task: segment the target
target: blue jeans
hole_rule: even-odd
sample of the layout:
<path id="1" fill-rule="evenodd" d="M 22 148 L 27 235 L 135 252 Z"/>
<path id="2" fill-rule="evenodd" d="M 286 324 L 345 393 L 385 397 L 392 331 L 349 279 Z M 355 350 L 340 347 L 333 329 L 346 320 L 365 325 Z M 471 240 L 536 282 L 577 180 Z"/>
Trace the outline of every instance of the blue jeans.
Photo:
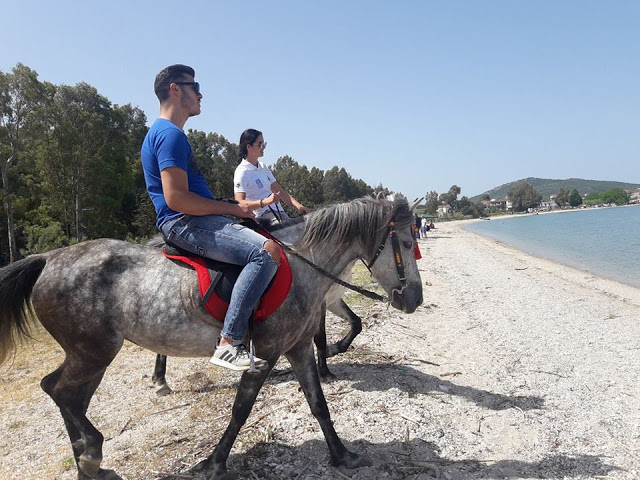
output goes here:
<path id="1" fill-rule="evenodd" d="M 160 228 L 169 241 L 179 247 L 196 254 L 222 262 L 243 266 L 232 292 L 229 306 L 224 321 L 222 336 L 228 339 L 240 340 L 244 337 L 252 311 L 266 289 L 277 270 L 278 266 L 263 247 L 267 239 L 261 235 L 226 217 L 214 215 L 200 216 L 184 215 L 165 222 Z"/>

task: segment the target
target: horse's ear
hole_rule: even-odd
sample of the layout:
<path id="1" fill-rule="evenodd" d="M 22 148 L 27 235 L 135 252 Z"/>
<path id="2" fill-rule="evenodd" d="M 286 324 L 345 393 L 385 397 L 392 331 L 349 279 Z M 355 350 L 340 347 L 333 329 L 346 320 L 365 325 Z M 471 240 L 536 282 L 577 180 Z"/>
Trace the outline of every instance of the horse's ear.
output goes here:
<path id="1" fill-rule="evenodd" d="M 383 200 L 385 199 L 385 195 L 384 195 L 383 191 L 379 191 L 376 196 L 376 200 Z"/>
<path id="2" fill-rule="evenodd" d="M 410 207 L 410 211 L 413 212 L 418 205 L 424 200 L 424 197 L 421 197 L 414 200 Z"/>

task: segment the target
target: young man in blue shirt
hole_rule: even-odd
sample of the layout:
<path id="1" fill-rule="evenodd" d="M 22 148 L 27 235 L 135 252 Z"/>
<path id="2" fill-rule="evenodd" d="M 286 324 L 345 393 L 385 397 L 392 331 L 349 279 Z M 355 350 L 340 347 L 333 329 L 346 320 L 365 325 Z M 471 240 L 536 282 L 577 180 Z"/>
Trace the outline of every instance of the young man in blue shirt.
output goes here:
<path id="1" fill-rule="evenodd" d="M 243 266 L 233 290 L 221 334 L 221 340 L 209 362 L 234 370 L 247 370 L 250 366 L 249 354 L 242 341 L 253 309 L 276 272 L 279 261 L 279 252 L 276 244 L 227 217 L 255 218 L 247 201 L 232 203 L 215 199 L 201 174 L 183 128 L 189 117 L 200 114 L 202 96 L 193 68 L 183 65 L 172 65 L 164 69 L 157 75 L 154 85 L 155 92 L 160 102 L 160 114 L 147 134 L 142 147 L 142 162 L 147 189 L 157 213 L 157 225 L 170 242 L 188 251 L 220 261 Z M 267 363 L 255 356 L 255 365 L 260 368 Z"/>

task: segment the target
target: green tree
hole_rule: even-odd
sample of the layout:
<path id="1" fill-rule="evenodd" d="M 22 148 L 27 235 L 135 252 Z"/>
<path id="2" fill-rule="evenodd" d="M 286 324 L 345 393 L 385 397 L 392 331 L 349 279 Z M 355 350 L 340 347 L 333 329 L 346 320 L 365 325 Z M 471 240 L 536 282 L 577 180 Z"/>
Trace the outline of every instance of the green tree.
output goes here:
<path id="1" fill-rule="evenodd" d="M 600 193 L 595 193 L 587 194 L 585 198 L 583 199 L 583 203 L 586 205 L 596 205 L 604 203 L 602 199 L 602 192 L 598 192 Z"/>
<path id="2" fill-rule="evenodd" d="M 127 171 L 127 183 L 122 200 L 120 217 L 126 225 L 128 232 L 137 236 L 147 237 L 156 233 L 155 229 L 139 228 L 148 223 L 140 216 L 152 213 L 151 219 L 155 225 L 155 212 L 152 206 L 150 212 L 144 208 L 149 204 L 144 204 L 145 200 L 149 200 L 142 170 L 140 155 L 141 146 L 148 129 L 146 125 L 146 116 L 143 111 L 136 107 L 127 104 L 123 106 L 115 106 L 115 111 L 117 122 L 116 128 L 121 134 L 120 146 L 121 154 L 124 158 Z"/>
<path id="3" fill-rule="evenodd" d="M 78 242 L 82 241 L 86 231 L 90 238 L 97 236 L 110 235 L 124 236 L 127 228 L 117 214 L 120 210 L 123 197 L 131 177 L 121 147 L 123 141 L 122 134 L 118 129 L 118 119 L 108 99 L 98 94 L 95 88 L 84 82 L 72 87 L 63 85 L 58 87 L 54 99 L 52 114 L 53 121 L 45 156 L 40 163 L 44 176 L 43 184 L 53 213 L 63 225 L 68 236 Z"/>
<path id="4" fill-rule="evenodd" d="M 630 196 L 624 189 L 620 188 L 612 188 L 602 194 L 603 203 L 613 204 L 620 205 L 629 203 Z"/>
<path id="5" fill-rule="evenodd" d="M 435 191 L 430 191 L 426 193 L 425 198 L 426 202 L 425 203 L 425 210 L 427 214 L 433 215 L 437 215 L 437 208 L 439 204 L 438 199 L 438 193 Z"/>
<path id="6" fill-rule="evenodd" d="M 542 200 L 542 196 L 528 183 L 525 181 L 521 181 L 509 190 L 508 195 L 509 200 L 511 201 L 513 210 L 517 212 L 525 211 L 529 208 L 537 208 Z"/>
<path id="7" fill-rule="evenodd" d="M 454 211 L 458 209 L 458 202 L 457 197 L 461 192 L 461 188 L 456 185 L 452 185 L 447 193 L 440 194 L 439 200 L 440 204 L 449 204 Z"/>
<path id="8" fill-rule="evenodd" d="M 570 201 L 570 193 L 567 189 L 561 188 L 559 192 L 556 196 L 555 198 L 555 202 L 560 208 L 564 207 L 568 205 Z"/>
<path id="9" fill-rule="evenodd" d="M 583 200 L 582 201 L 582 197 L 577 190 L 578 189 L 573 189 L 570 194 L 569 197 L 569 204 L 571 207 L 575 207 L 581 205 Z"/>
<path id="10" fill-rule="evenodd" d="M 223 136 L 216 133 L 212 133 L 206 134 L 200 131 L 190 129 L 187 135 L 195 156 L 197 163 L 211 190 L 214 196 L 227 199 L 234 197 L 233 184 L 233 176 L 240 159 L 237 145 L 229 141 Z"/>
<path id="11" fill-rule="evenodd" d="M 333 168 L 325 172 L 323 180 L 323 198 L 325 203 L 344 202 L 352 198 L 351 191 L 351 180 L 350 176 L 345 169 L 334 166 Z"/>
<path id="12" fill-rule="evenodd" d="M 374 192 L 374 189 L 361 179 L 355 179 L 351 178 L 351 188 L 350 199 L 360 198 L 366 196 L 373 196 Z"/>
<path id="13" fill-rule="evenodd" d="M 19 62 L 8 74 L 0 71 L 0 171 L 2 182 L 2 199 L 6 216 L 9 257 L 11 262 L 15 261 L 19 255 L 16 240 L 16 235 L 14 221 L 14 205 L 16 200 L 12 183 L 11 171 L 16 165 L 30 143 L 34 142 L 40 130 L 42 123 L 38 114 L 46 99 L 47 87 L 38 80 L 37 73 Z"/>
<path id="14" fill-rule="evenodd" d="M 385 187 L 380 183 L 375 188 L 374 186 L 372 195 L 375 199 L 380 194 L 384 198 L 386 198 L 394 194 L 394 192 Z"/>
<path id="15" fill-rule="evenodd" d="M 309 171 L 303 192 L 298 200 L 310 208 L 316 208 L 320 206 L 324 203 L 323 190 L 324 171 L 313 166 Z"/>

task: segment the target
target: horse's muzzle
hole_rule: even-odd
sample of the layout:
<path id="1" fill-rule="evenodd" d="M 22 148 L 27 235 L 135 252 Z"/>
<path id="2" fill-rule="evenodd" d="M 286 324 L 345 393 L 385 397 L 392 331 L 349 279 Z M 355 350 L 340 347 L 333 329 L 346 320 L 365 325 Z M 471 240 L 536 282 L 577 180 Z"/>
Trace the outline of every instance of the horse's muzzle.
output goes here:
<path id="1" fill-rule="evenodd" d="M 419 283 L 416 288 L 412 286 L 408 286 L 401 289 L 392 289 L 391 304 L 393 307 L 406 313 L 413 313 L 423 302 L 423 295 L 421 286 Z"/>

